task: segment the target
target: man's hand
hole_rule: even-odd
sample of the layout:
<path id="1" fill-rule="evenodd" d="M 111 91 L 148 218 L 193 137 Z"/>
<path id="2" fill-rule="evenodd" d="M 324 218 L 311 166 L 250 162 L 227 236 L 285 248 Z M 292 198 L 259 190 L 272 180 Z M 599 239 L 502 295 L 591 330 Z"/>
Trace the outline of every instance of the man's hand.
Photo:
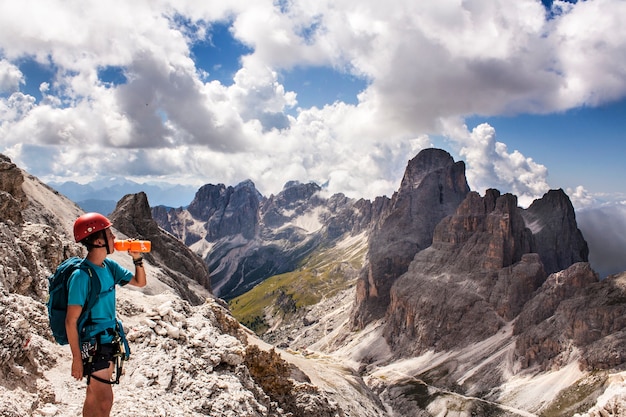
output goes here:
<path id="1" fill-rule="evenodd" d="M 84 375 L 83 374 L 83 363 L 81 357 L 79 356 L 78 358 L 74 357 L 72 361 L 72 368 L 71 373 L 73 378 L 74 377 L 77 381 L 82 379 Z"/>

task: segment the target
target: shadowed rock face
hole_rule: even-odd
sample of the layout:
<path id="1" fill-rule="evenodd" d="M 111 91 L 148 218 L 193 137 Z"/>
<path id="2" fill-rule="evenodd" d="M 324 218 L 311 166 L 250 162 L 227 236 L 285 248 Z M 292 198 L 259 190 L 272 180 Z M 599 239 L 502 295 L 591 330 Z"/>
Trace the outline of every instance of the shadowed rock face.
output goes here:
<path id="1" fill-rule="evenodd" d="M 196 218 L 206 223 L 205 227 L 208 233 L 207 240 L 212 241 L 228 236 L 240 234 L 247 239 L 254 237 L 258 223 L 258 211 L 261 197 L 251 181 L 246 181 L 234 187 L 227 187 L 222 184 L 216 185 L 209 184 L 201 187 L 188 208 L 189 213 Z"/>
<path id="2" fill-rule="evenodd" d="M 548 274 L 566 269 L 575 262 L 588 262 L 589 251 L 587 243 L 577 225 L 574 209 L 569 199 L 562 189 L 557 190 L 551 190 L 540 199 L 534 201 L 529 208 L 522 213 L 528 227 L 533 233 L 536 248 L 536 252 L 540 253 L 544 268 Z"/>
<path id="3" fill-rule="evenodd" d="M 421 152 L 409 162 L 399 190 L 393 197 L 388 211 L 382 216 L 383 220 L 371 234 L 368 254 L 369 262 L 363 269 L 357 287 L 357 306 L 353 319 L 354 326 L 361 327 L 370 321 L 383 316 L 390 302 L 390 290 L 396 279 L 406 272 L 416 253 L 430 246 L 435 226 L 445 217 L 453 213 L 469 191 L 465 176 L 465 166 L 463 162 L 455 162 L 447 152 L 436 149 L 428 149 Z"/>
<path id="4" fill-rule="evenodd" d="M 523 367 L 539 366 L 543 370 L 566 363 L 570 355 L 575 354 L 572 347 L 580 349 L 580 363 L 583 370 L 608 369 L 620 366 L 626 362 L 626 274 L 613 275 L 602 281 L 598 281 L 598 274 L 592 270 L 588 263 L 576 263 L 567 269 L 551 275 L 534 298 L 525 307 L 515 324 L 514 334 L 518 335 L 516 343 L 516 354 Z"/>
<path id="5" fill-rule="evenodd" d="M 550 265 L 572 266 L 572 260 L 585 260 L 586 244 L 576 225 L 572 207 L 566 195 L 561 192 L 550 192 L 544 196 L 546 201 L 538 200 L 526 211 L 518 207 L 516 197 L 510 194 L 501 195 L 497 190 L 488 190 L 483 198 L 471 191 L 453 215 L 445 218 L 435 228 L 432 245 L 415 256 L 408 270 L 392 286 L 389 306 L 387 310 L 385 334 L 388 341 L 399 354 L 419 354 L 431 349 L 450 350 L 483 340 L 493 335 L 505 324 L 518 316 L 545 281 L 548 274 L 544 266 L 544 259 Z M 535 234 L 526 226 L 529 218 L 545 227 L 535 229 Z M 560 236 L 574 237 L 561 239 L 557 249 L 546 243 L 558 240 Z"/>

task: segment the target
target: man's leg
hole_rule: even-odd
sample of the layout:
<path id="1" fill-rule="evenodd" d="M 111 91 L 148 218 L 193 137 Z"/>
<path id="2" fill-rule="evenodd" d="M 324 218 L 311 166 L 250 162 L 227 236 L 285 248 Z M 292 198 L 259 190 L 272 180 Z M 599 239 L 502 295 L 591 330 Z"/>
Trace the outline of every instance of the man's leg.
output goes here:
<path id="1" fill-rule="evenodd" d="M 113 394 L 112 385 L 98 381 L 95 378 L 91 378 L 87 390 L 83 410 L 83 417 L 109 417 L 113 402 Z M 108 368 L 91 373 L 100 378 L 108 381 L 111 379 L 114 367 L 112 362 Z"/>

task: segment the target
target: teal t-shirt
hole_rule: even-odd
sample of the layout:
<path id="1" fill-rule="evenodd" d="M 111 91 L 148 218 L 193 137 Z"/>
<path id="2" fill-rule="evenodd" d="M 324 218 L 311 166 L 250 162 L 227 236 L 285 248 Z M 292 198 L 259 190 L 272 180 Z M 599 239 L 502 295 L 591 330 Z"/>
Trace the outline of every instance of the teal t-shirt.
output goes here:
<path id="1" fill-rule="evenodd" d="M 123 286 L 127 284 L 133 277 L 134 274 L 113 260 L 107 259 L 104 264 L 106 266 L 99 266 L 87 260 L 85 260 L 96 272 L 101 285 L 101 290 L 96 302 L 91 312 L 91 319 L 87 324 L 85 333 L 80 335 L 81 340 L 86 340 L 91 337 L 104 330 L 111 328 L 115 328 L 116 312 L 116 307 L 115 288 L 116 284 Z M 89 289 L 89 274 L 85 271 L 80 269 L 73 272 L 68 281 L 68 305 L 78 305 L 83 306 L 87 300 Z M 112 336 L 106 334 L 101 339 L 101 343 L 108 343 L 112 340 Z"/>

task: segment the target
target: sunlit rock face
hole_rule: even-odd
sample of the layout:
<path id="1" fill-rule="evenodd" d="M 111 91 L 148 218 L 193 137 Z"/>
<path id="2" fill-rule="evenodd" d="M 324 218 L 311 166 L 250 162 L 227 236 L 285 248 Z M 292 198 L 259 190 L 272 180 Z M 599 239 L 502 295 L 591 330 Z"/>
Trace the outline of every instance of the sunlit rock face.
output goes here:
<path id="1" fill-rule="evenodd" d="M 373 227 L 389 204 L 389 199 L 385 197 L 376 198 L 373 202 L 364 199 L 354 200 L 340 194 L 327 197 L 319 185 L 311 183 L 288 182 L 280 193 L 266 197 L 262 196 L 251 181 L 245 181 L 234 187 L 209 184 L 201 187 L 188 208 L 169 209 L 164 207 L 152 208 L 153 217 L 159 226 L 176 236 L 203 258 L 211 273 L 211 288 L 217 296 L 227 299 L 240 295 L 271 276 L 291 271 L 309 254 L 322 245 L 331 245 L 347 234 L 356 235 Z"/>

